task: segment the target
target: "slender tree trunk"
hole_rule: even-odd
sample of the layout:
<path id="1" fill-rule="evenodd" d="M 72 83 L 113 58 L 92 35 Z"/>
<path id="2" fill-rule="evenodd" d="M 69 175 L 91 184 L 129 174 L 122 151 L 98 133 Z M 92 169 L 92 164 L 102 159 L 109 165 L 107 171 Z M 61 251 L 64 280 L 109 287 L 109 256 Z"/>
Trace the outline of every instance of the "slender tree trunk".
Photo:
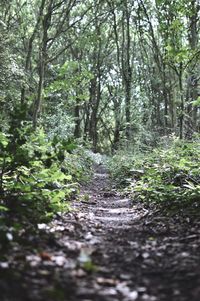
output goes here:
<path id="1" fill-rule="evenodd" d="M 33 122 L 33 127 L 35 130 L 37 126 L 38 116 L 39 113 L 41 108 L 42 94 L 44 83 L 45 65 L 43 54 L 42 53 L 42 58 L 40 59 L 39 74 L 39 81 L 38 86 L 37 97 L 34 105 Z"/>
<path id="2" fill-rule="evenodd" d="M 90 83 L 90 101 L 89 101 L 91 105 L 91 114 L 89 124 L 89 135 L 91 142 L 92 140 L 93 148 L 95 148 L 95 142 L 93 142 L 97 139 L 95 138 L 96 134 L 96 128 L 97 112 L 96 103 L 97 83 L 97 79 L 96 77 L 92 79 Z"/>
<path id="3" fill-rule="evenodd" d="M 181 140 L 182 139 L 184 138 L 184 100 L 183 89 L 182 74 L 183 72 L 182 67 L 182 63 L 180 63 L 179 79 L 178 77 L 179 83 L 180 99 L 181 100 L 180 111 L 179 121 L 180 123 L 180 132 L 179 136 Z"/>
<path id="4" fill-rule="evenodd" d="M 194 72 L 196 68 L 192 68 L 192 70 L 189 70 L 189 77 L 187 91 L 188 91 L 187 96 L 186 103 L 187 101 L 187 138 L 191 140 L 193 132 L 197 130 L 197 107 L 193 107 L 191 103 L 191 101 L 195 101 L 196 100 L 198 96 L 197 85 L 198 83 L 197 74 Z M 189 43 L 192 50 L 194 51 L 197 49 L 198 39 L 198 24 L 199 20 L 198 13 L 200 9 L 199 2 L 198 0 L 192 0 L 190 4 L 190 7 L 191 13 L 188 17 L 189 21 Z"/>
<path id="5" fill-rule="evenodd" d="M 92 102 L 91 100 L 92 105 L 92 109 L 90 122 L 89 135 L 92 142 L 93 147 L 93 151 L 95 152 L 97 151 L 98 135 L 97 130 L 98 118 L 97 113 L 98 115 L 98 110 L 100 102 L 101 92 L 100 93 L 101 88 L 101 84 L 99 74 L 98 78 L 94 79 L 93 86 L 92 84 L 91 91 L 91 96 Z"/>
<path id="6" fill-rule="evenodd" d="M 96 61 L 94 62 L 95 66 L 95 68 L 94 72 L 96 73 L 95 77 L 91 80 L 90 95 L 91 110 L 91 115 L 89 133 L 90 138 L 92 142 L 93 147 L 93 151 L 96 152 L 97 151 L 98 137 L 97 127 L 98 123 L 98 113 L 101 97 L 101 67 L 102 61 L 101 63 L 102 48 L 101 33 L 101 29 L 97 19 L 95 20 L 96 24 L 95 25 L 97 34 L 98 44 L 97 42 L 97 47 L 94 51 L 94 55 L 96 56 Z"/>
<path id="7" fill-rule="evenodd" d="M 80 103 L 79 105 L 80 100 L 78 99 L 77 98 L 74 110 L 75 121 L 75 125 L 74 134 L 75 138 L 80 138 L 81 136 L 81 127 L 80 112 Z"/>
<path id="8" fill-rule="evenodd" d="M 87 141 L 89 133 L 89 129 L 90 115 L 90 101 L 88 105 L 88 103 L 85 104 L 84 109 L 84 132 L 83 137 L 84 135 L 84 141 Z"/>
<path id="9" fill-rule="evenodd" d="M 113 150 L 117 150 L 119 146 L 120 138 L 120 129 L 121 127 L 120 123 L 119 116 L 116 116 L 115 119 L 115 124 L 114 135 L 113 144 L 112 142 L 113 148 L 112 146 Z"/>
<path id="10" fill-rule="evenodd" d="M 132 72 L 130 60 L 130 45 L 131 41 L 130 30 L 130 13 L 128 9 L 128 5 L 127 0 L 124 1 L 123 19 L 122 23 L 123 39 L 122 64 L 123 80 L 125 91 L 125 108 L 126 128 L 126 132 L 125 130 L 127 141 L 129 141 L 131 137 L 131 115 L 130 111 L 131 101 L 131 88 Z"/>
<path id="11" fill-rule="evenodd" d="M 25 64 L 25 74 L 27 74 L 30 69 L 31 58 L 32 54 L 33 47 L 33 43 L 35 39 L 36 35 L 40 25 L 43 13 L 46 0 L 42 0 L 41 3 L 39 13 L 35 27 L 31 36 L 28 43 L 28 47 Z M 24 85 L 21 90 L 21 105 L 23 106 L 25 102 L 26 89 Z"/>
<path id="12" fill-rule="evenodd" d="M 114 136 L 112 144 L 112 151 L 117 150 L 120 140 L 120 130 L 121 126 L 120 122 L 121 108 L 121 102 L 122 102 L 119 96 L 118 95 L 114 96 L 113 95 L 112 90 L 108 88 L 110 95 L 113 100 L 114 108 L 115 125 L 114 132 Z M 115 8 L 112 1 L 108 0 L 106 1 L 108 2 L 113 18 L 113 29 L 114 33 L 115 41 L 117 52 L 117 64 L 119 71 L 119 77 L 121 76 L 123 79 L 123 73 L 122 66 L 120 60 L 121 50 L 120 52 L 119 39 L 118 28 L 117 19 L 115 11 Z"/>
<path id="13" fill-rule="evenodd" d="M 48 34 L 48 30 L 51 24 L 52 7 L 53 1 L 54 0 L 50 0 L 48 5 L 47 12 L 43 17 L 43 36 L 40 51 L 39 70 L 39 81 L 38 86 L 37 97 L 34 104 L 33 119 L 33 128 L 36 129 L 38 120 L 38 117 L 41 110 L 41 105 L 42 101 L 45 75 L 46 60 L 47 54 L 47 48 Z"/>

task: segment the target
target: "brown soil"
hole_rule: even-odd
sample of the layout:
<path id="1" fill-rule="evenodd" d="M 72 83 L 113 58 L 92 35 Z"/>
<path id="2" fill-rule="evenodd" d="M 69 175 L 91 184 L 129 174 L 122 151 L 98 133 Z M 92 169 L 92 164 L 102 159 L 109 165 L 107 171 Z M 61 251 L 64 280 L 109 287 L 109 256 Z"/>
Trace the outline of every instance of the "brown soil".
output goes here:
<path id="1" fill-rule="evenodd" d="M 91 183 L 83 188 L 81 201 L 75 201 L 72 206 L 75 210 L 70 213 L 63 215 L 59 214 L 49 225 L 42 224 L 38 225 L 38 235 L 23 234 L 24 239 L 20 243 L 14 243 L 4 258 L 0 259 L 0 301 L 80 301 L 140 301 L 144 300 L 151 301 L 195 301 L 200 300 L 200 223 L 195 219 L 179 215 L 170 218 L 140 204 L 134 203 L 114 190 L 104 169 L 98 167 Z"/>

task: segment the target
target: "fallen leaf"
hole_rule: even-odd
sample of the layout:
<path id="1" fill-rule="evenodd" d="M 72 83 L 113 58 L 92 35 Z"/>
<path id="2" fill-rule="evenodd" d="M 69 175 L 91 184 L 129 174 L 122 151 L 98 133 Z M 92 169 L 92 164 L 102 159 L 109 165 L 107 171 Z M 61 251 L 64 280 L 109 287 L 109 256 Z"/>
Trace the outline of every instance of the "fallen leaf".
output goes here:
<path id="1" fill-rule="evenodd" d="M 52 260 L 52 256 L 48 253 L 46 252 L 42 252 L 40 253 L 39 254 L 40 258 L 44 261 L 51 261 Z"/>

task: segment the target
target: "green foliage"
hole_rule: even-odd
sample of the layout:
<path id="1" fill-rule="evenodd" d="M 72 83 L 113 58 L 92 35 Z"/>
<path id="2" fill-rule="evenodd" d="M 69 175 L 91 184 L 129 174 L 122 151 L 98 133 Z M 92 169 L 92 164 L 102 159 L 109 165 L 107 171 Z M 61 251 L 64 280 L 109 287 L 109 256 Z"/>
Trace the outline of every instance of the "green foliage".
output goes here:
<path id="1" fill-rule="evenodd" d="M 134 200 L 149 202 L 161 202 L 181 205 L 198 202 L 200 199 L 200 178 L 199 174 L 200 164 L 200 146 L 198 142 L 180 142 L 179 140 L 174 142 L 171 146 L 165 149 L 161 148 L 156 149 L 150 153 L 139 157 L 138 156 L 134 156 L 127 158 L 125 155 L 121 160 L 114 158 L 111 172 L 113 177 L 117 180 L 119 185 L 124 187 L 124 190 L 131 195 Z"/>
<path id="2" fill-rule="evenodd" d="M 194 106 L 198 106 L 196 107 L 200 106 L 200 98 L 199 96 L 196 100 L 192 101 L 192 105 Z"/>
<path id="3" fill-rule="evenodd" d="M 113 159 L 109 160 L 108 159 L 107 165 L 110 171 L 111 175 L 111 176 L 115 181 L 117 187 L 121 187 L 123 188 L 127 187 L 132 180 L 133 176 L 136 179 L 138 174 L 143 173 L 143 169 L 141 169 L 143 163 L 145 158 L 145 154 L 132 154 L 131 152 L 119 151 L 111 158 Z"/>
<path id="4" fill-rule="evenodd" d="M 47 97 L 53 93 L 63 92 L 67 91 L 68 97 L 70 102 L 74 102 L 77 99 L 81 102 L 88 100 L 89 96 L 87 90 L 85 92 L 85 88 L 89 83 L 90 79 L 94 78 L 93 77 L 92 73 L 89 71 L 87 66 L 85 63 L 81 63 L 81 61 L 67 61 L 60 67 L 60 66 L 55 68 L 55 73 L 57 70 L 57 79 L 52 82 L 45 90 L 45 96 Z"/>
<path id="5" fill-rule="evenodd" d="M 79 146 L 73 151 L 73 155 L 69 153 L 66 154 L 65 159 L 63 162 L 62 167 L 63 170 L 71 175 L 73 179 L 78 179 L 79 182 L 83 182 L 88 181 L 92 173 L 92 159 L 88 153 L 85 150 L 83 146 Z"/>
<path id="6" fill-rule="evenodd" d="M 49 141 L 42 128 L 37 129 L 35 133 L 30 126 L 25 126 L 23 129 L 17 128 L 15 134 L 7 136 L 6 134 L 0 132 L 0 159 L 1 181 L 1 190 L 2 194 L 0 211 L 4 211 L 9 209 L 9 213 L 17 210 L 19 214 L 27 208 L 25 216 L 31 214 L 31 218 L 37 220 L 44 219 L 59 211 L 69 210 L 68 202 L 78 191 L 78 182 L 85 179 L 85 171 L 90 169 L 90 160 L 85 165 L 85 157 L 82 157 L 84 150 L 80 151 L 75 143 L 70 140 L 59 140 L 55 138 L 53 141 Z"/>
<path id="7" fill-rule="evenodd" d="M 67 139 L 73 137 L 74 127 L 75 125 L 74 118 L 66 113 L 65 109 L 61 104 L 54 109 L 54 114 L 50 113 L 50 114 L 46 116 L 45 120 L 43 123 L 46 130 L 49 138 L 52 139 L 56 136 L 60 138 L 61 139 Z"/>

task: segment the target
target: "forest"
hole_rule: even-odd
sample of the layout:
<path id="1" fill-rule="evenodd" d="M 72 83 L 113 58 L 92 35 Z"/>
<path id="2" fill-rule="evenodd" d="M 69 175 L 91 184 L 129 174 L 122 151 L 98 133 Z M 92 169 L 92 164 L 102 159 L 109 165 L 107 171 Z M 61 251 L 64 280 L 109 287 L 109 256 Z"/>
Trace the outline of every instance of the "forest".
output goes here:
<path id="1" fill-rule="evenodd" d="M 200 148 L 200 0 L 0 0 L 0 254 L 0 301 L 189 301 L 197 301 L 200 297 Z"/>

